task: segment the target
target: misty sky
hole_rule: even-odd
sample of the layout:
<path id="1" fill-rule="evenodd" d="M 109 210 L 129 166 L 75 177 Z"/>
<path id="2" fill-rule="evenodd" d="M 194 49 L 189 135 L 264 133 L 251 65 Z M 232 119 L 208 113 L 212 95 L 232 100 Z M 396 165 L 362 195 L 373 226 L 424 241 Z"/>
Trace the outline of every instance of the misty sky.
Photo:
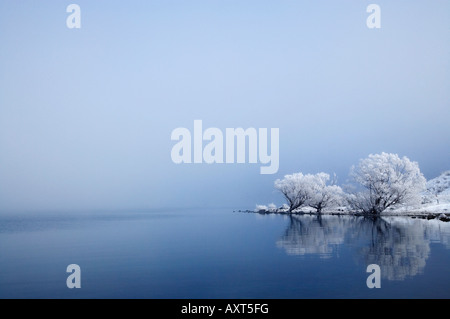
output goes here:
<path id="1" fill-rule="evenodd" d="M 283 203 L 281 196 L 274 191 L 273 181 L 286 174 L 300 171 L 304 173 L 336 172 L 340 183 L 345 183 L 351 166 L 371 153 L 392 152 L 418 162 L 425 177 L 429 179 L 450 168 L 450 1 L 444 1 L 255 1 L 55 1 L 0 1 L 0 212 L 146 209 L 165 207 L 214 207 L 253 208 L 256 204 Z M 178 127 L 192 128 L 195 119 L 202 119 L 204 128 L 280 128 L 280 166 L 277 175 L 260 175 L 260 164 L 173 164 L 170 154 L 174 142 L 170 139 L 172 130 Z M 66 8 L 71 2 L 81 6 L 81 29 L 68 29 Z M 368 29 L 366 8 L 372 2 L 381 6 L 381 29 Z"/>

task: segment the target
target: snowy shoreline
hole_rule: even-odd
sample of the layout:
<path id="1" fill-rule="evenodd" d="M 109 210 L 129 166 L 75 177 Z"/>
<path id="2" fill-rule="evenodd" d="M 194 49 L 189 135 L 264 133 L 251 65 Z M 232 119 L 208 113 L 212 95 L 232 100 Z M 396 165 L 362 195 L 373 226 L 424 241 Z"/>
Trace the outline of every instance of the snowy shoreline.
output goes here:
<path id="1" fill-rule="evenodd" d="M 389 209 L 377 215 L 371 214 L 365 214 L 359 211 L 350 210 L 345 207 L 327 210 L 325 210 L 319 213 L 313 208 L 306 207 L 289 213 L 287 209 L 282 207 L 278 208 L 259 208 L 252 210 L 238 210 L 233 212 L 265 214 L 297 215 L 316 215 L 353 216 L 384 217 L 390 217 L 394 216 L 399 217 L 405 217 L 427 219 L 437 219 L 446 222 L 450 222 L 450 203 L 443 203 L 441 204 L 427 204 L 416 207 L 403 207 L 395 209 Z"/>

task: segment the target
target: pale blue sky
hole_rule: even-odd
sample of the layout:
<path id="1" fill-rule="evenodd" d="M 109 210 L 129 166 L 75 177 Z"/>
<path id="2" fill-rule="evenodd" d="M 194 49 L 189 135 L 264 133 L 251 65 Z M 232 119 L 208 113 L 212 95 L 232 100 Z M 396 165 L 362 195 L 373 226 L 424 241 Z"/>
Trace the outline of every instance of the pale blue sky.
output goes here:
<path id="1" fill-rule="evenodd" d="M 392 152 L 419 162 L 422 171 L 429 180 L 450 167 L 450 1 L 377 1 L 381 8 L 381 29 L 368 29 L 366 8 L 372 1 L 237 1 L 2 1 L 0 5 L 0 212 L 15 211 L 117 209 L 141 209 L 177 206 L 253 208 L 256 203 L 282 203 L 282 198 L 273 191 L 273 180 L 291 172 L 336 172 L 340 182 L 345 182 L 351 165 L 371 153 Z M 170 159 L 171 131 L 178 127 L 192 128 L 194 119 L 202 119 L 204 127 L 280 128 L 280 168 L 276 175 L 259 175 L 259 164 L 175 165 Z M 66 28 L 66 6 L 75 2 L 81 6 L 82 28 L 77 30 Z"/>

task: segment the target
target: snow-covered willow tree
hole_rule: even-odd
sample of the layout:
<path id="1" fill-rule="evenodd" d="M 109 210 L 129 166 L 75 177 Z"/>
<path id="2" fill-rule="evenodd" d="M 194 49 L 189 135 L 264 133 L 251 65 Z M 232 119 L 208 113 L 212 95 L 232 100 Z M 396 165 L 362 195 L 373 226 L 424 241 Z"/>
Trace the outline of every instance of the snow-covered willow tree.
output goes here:
<path id="1" fill-rule="evenodd" d="M 311 176 L 312 182 L 309 186 L 310 197 L 307 203 L 310 207 L 312 207 L 316 209 L 319 214 L 324 208 L 332 206 L 340 206 L 344 197 L 344 193 L 341 187 L 335 185 L 336 180 L 330 181 L 330 175 L 326 173 L 319 173 Z"/>
<path id="2" fill-rule="evenodd" d="M 426 186 L 426 180 L 420 171 L 418 163 L 410 161 L 407 157 L 400 158 L 397 154 L 383 153 L 379 154 L 371 154 L 365 159 L 361 159 L 357 167 L 353 166 L 351 170 L 351 175 L 355 182 L 362 186 L 364 190 L 349 196 L 350 204 L 355 208 L 361 210 L 365 213 L 378 214 L 391 206 L 404 204 L 407 205 L 412 205 L 420 202 L 420 192 L 424 190 Z"/>
<path id="3" fill-rule="evenodd" d="M 275 188 L 283 194 L 288 203 L 290 212 L 303 206 L 309 206 L 317 209 L 319 213 L 326 207 L 334 205 L 339 205 L 343 196 L 343 190 L 338 186 L 333 184 L 333 182 L 330 183 L 330 175 L 325 173 L 311 174 L 304 175 L 300 172 L 289 175 L 285 175 L 283 179 L 277 179 L 275 182 Z"/>
<path id="4" fill-rule="evenodd" d="M 300 173 L 285 175 L 283 179 L 277 179 L 275 182 L 275 188 L 281 192 L 287 201 L 289 206 L 289 213 L 296 209 L 304 205 L 309 199 L 310 194 L 307 187 L 309 178 L 308 178 L 300 172 Z"/>

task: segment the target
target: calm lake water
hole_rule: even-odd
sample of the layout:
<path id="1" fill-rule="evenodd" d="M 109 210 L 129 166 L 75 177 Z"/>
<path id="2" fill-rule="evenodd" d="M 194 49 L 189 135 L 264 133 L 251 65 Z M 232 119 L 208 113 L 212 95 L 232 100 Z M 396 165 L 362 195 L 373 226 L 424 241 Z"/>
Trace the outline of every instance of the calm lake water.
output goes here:
<path id="1" fill-rule="evenodd" d="M 165 211 L 81 214 L 52 214 L 0 216 L 0 298 L 288 298 L 450 298 L 450 223 L 395 217 L 372 220 L 360 217 L 340 216 L 300 216 L 264 215 L 234 212 L 229 209 L 209 210 L 169 210 Z M 69 289 L 66 285 L 67 274 L 66 269 L 69 264 L 78 264 L 81 268 L 81 289 Z M 378 264 L 381 270 L 381 288 L 369 289 L 365 282 L 370 274 L 365 271 L 369 264 Z"/>

